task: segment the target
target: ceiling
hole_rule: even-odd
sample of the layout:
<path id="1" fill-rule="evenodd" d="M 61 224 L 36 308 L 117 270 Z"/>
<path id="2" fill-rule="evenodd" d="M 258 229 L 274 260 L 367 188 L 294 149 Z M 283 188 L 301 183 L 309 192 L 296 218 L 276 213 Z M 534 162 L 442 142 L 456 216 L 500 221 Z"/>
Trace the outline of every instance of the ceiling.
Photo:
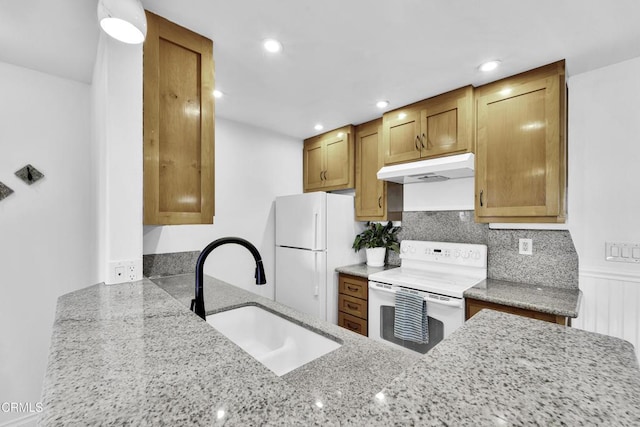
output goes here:
<path id="1" fill-rule="evenodd" d="M 374 106 L 378 99 L 390 100 L 389 110 L 468 84 L 478 85 L 565 58 L 570 76 L 640 55 L 640 0 L 532 0 L 526 1 L 500 0 L 239 0 L 143 0 L 144 7 L 214 40 L 216 85 L 226 96 L 216 102 L 216 114 L 221 117 L 254 125 L 298 138 L 305 138 L 318 133 L 313 127 L 321 122 L 327 130 L 351 123 L 358 124 L 380 116 L 383 111 Z M 99 34 L 96 14 L 97 0 L 0 0 L 0 60 L 90 84 Z M 285 46 L 279 55 L 267 54 L 261 47 L 262 40 L 269 37 L 278 38 Z M 481 62 L 496 58 L 502 60 L 501 68 L 489 73 L 482 73 L 476 69 Z"/>

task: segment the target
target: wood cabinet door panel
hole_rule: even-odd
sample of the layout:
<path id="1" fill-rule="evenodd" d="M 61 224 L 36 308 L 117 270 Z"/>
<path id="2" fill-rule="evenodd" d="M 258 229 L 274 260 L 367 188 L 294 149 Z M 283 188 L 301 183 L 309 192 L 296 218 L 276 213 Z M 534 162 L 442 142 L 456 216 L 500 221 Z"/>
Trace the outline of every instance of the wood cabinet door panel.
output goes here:
<path id="1" fill-rule="evenodd" d="M 359 126 L 356 132 L 356 194 L 355 199 L 356 207 L 356 217 L 359 219 L 365 217 L 370 220 L 379 218 L 382 219 L 386 210 L 385 185 L 383 181 L 377 179 L 377 172 L 382 167 L 381 156 L 381 139 L 382 135 L 381 128 L 381 122 L 377 121 L 368 125 Z"/>
<path id="2" fill-rule="evenodd" d="M 324 167 L 325 161 L 324 157 L 325 153 L 321 139 L 310 143 L 305 143 L 303 155 L 304 169 L 304 185 L 305 191 L 320 189 L 324 184 Z"/>
<path id="3" fill-rule="evenodd" d="M 349 160 L 350 156 L 349 149 L 349 134 L 341 131 L 340 135 L 324 140 L 326 152 L 325 174 L 324 175 L 325 181 L 324 185 L 328 187 L 348 185 L 350 178 Z"/>
<path id="4" fill-rule="evenodd" d="M 557 77 L 550 77 L 525 84 L 508 91 L 497 92 L 478 99 L 478 121 L 477 150 L 478 162 L 476 186 L 478 194 L 478 216 L 559 216 L 560 198 L 559 162 L 560 158 L 559 113 L 559 82 Z"/>
<path id="5" fill-rule="evenodd" d="M 420 110 L 421 128 L 422 157 L 431 157 L 460 152 L 469 151 L 472 145 L 473 122 L 472 118 L 473 108 L 473 87 L 467 86 L 427 100 L 423 103 L 424 107 Z"/>
<path id="6" fill-rule="evenodd" d="M 144 155 L 144 224 L 209 224 L 213 222 L 214 206 L 214 149 L 213 48 L 212 41 L 147 11 L 148 32 L 144 47 L 143 67 L 144 79 L 143 139 Z"/>
<path id="7" fill-rule="evenodd" d="M 368 301 L 342 294 L 339 294 L 339 311 L 361 318 L 366 320 L 368 315 L 368 306 L 367 302 Z"/>
<path id="8" fill-rule="evenodd" d="M 338 316 L 338 325 L 342 327 L 365 336 L 369 335 L 368 334 L 368 328 L 367 321 L 351 315 L 339 311 Z"/>
<path id="9" fill-rule="evenodd" d="M 384 164 L 389 164 L 420 159 L 421 147 L 419 136 L 420 134 L 420 125 L 419 110 L 414 108 L 406 108 L 408 109 L 399 110 L 385 114 L 383 118 L 383 135 L 384 157 Z"/>
<path id="10" fill-rule="evenodd" d="M 343 274 L 339 274 L 339 293 L 346 294 L 351 296 L 365 300 L 369 299 L 368 298 L 368 280 L 363 278 Z"/>

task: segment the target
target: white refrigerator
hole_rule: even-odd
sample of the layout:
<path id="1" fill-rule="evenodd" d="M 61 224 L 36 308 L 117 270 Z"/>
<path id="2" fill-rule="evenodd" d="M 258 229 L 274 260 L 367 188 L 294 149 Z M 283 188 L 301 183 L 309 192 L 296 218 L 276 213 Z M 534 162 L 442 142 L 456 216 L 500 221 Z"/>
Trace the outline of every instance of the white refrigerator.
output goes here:
<path id="1" fill-rule="evenodd" d="M 352 246 L 355 236 L 363 230 L 363 224 L 354 220 L 354 196 L 319 192 L 296 195 L 277 197 L 275 204 L 276 234 L 276 248 L 275 297 L 276 301 L 317 318 L 337 324 L 338 290 L 336 267 L 363 262 L 364 253 L 354 253 Z"/>

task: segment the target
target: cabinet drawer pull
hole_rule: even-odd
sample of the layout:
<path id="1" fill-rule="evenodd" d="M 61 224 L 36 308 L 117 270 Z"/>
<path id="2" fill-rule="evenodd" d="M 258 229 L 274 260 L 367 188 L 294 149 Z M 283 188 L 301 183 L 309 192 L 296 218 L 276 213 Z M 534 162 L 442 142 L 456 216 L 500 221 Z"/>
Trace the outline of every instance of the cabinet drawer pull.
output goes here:
<path id="1" fill-rule="evenodd" d="M 379 208 L 382 208 L 382 196 L 379 196 L 378 200 L 378 204 Z"/>
<path id="2" fill-rule="evenodd" d="M 326 169 L 323 173 L 324 174 L 323 177 L 324 175 L 324 180 L 328 180 L 327 179 L 326 175 L 327 173 Z"/>
<path id="3" fill-rule="evenodd" d="M 483 190 L 481 190 L 480 193 L 480 206 L 483 207 Z"/>
<path id="4" fill-rule="evenodd" d="M 322 182 L 323 179 L 323 171 L 320 171 L 320 178 Z"/>
<path id="5" fill-rule="evenodd" d="M 419 151 L 420 149 L 420 145 L 419 147 L 420 140 L 419 135 L 416 135 L 415 144 L 415 149 Z"/>
<path id="6" fill-rule="evenodd" d="M 358 310 L 359 308 L 359 307 L 348 303 L 346 304 L 347 308 L 348 308 L 352 310 Z"/>
<path id="7" fill-rule="evenodd" d="M 424 144 L 426 137 L 424 133 L 422 134 L 421 145 L 422 149 L 428 148 L 428 139 L 427 141 L 426 148 L 425 146 L 425 142 Z"/>
<path id="8" fill-rule="evenodd" d="M 345 321 L 345 325 L 350 329 L 356 331 L 357 331 L 360 329 L 360 325 L 356 324 L 349 321 Z"/>
<path id="9" fill-rule="evenodd" d="M 353 292 L 358 292 L 360 289 L 357 287 L 347 286 L 347 289 Z"/>

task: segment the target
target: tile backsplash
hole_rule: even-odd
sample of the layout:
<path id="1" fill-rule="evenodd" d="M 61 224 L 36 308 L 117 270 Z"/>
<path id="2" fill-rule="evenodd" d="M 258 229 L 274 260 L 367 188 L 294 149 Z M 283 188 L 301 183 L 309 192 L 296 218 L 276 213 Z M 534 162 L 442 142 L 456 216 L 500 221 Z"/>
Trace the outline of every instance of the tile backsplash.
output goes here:
<path id="1" fill-rule="evenodd" d="M 398 236 L 400 240 L 406 239 L 463 243 L 486 244 L 488 248 L 488 278 L 562 288 L 578 288 L 578 257 L 569 230 L 510 230 L 490 229 L 487 224 L 474 223 L 474 211 L 403 212 L 402 229 Z M 520 255 L 518 251 L 519 238 L 528 238 L 533 240 L 533 255 Z M 390 253 L 388 263 L 398 265 L 400 261 L 398 253 Z"/>

